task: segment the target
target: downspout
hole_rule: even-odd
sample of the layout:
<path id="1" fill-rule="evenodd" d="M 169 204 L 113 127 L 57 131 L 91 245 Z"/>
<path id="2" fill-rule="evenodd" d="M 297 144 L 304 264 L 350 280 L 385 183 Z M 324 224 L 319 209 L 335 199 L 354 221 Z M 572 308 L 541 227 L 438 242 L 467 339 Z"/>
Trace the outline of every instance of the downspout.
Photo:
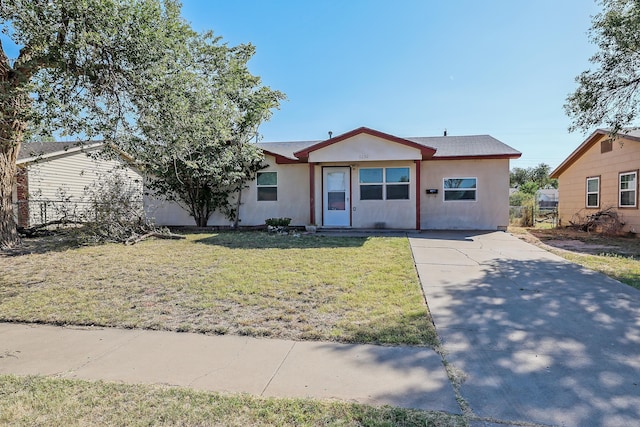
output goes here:
<path id="1" fill-rule="evenodd" d="M 416 170 L 416 230 L 420 231 L 421 227 L 421 169 L 421 160 L 415 160 Z"/>
<path id="2" fill-rule="evenodd" d="M 315 163 L 309 163 L 309 182 L 310 198 L 309 196 L 310 204 L 310 212 L 309 217 L 310 225 L 315 225 Z"/>

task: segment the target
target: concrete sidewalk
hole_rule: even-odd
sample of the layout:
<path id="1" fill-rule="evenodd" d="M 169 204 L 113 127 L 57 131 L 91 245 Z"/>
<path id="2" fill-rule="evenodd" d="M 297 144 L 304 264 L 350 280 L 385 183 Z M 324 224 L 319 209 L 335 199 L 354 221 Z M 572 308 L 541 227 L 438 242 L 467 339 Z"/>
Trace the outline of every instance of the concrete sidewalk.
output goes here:
<path id="1" fill-rule="evenodd" d="M 464 378 L 458 390 L 476 426 L 517 425 L 592 426 L 640 426 L 640 291 L 598 273 L 588 270 L 503 232 L 425 232 L 410 235 L 410 244 L 432 316 L 449 364 Z"/>
<path id="2" fill-rule="evenodd" d="M 386 405 L 461 413 L 440 357 L 432 349 L 412 347 L 389 347 L 369 345 L 351 345 L 323 342 L 301 342 L 231 336 L 207 336 L 198 334 L 100 328 L 62 327 L 0 323 L 0 374 L 39 375 L 131 383 L 166 384 L 220 392 L 243 392 L 261 396 L 331 398 L 374 405 Z"/>

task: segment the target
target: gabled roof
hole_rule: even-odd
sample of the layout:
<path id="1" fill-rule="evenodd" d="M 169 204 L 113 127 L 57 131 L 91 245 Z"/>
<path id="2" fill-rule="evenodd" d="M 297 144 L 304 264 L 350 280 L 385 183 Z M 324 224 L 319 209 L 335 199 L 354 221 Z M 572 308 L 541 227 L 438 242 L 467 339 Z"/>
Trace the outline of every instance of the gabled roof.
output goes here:
<path id="1" fill-rule="evenodd" d="M 353 137 L 360 134 L 365 134 L 391 141 L 420 150 L 423 159 L 431 158 L 435 153 L 436 150 L 430 147 L 405 139 L 364 127 L 360 127 L 351 131 L 307 147 L 294 153 L 295 156 L 300 159 L 305 159 L 309 157 L 309 153 Z"/>
<path id="2" fill-rule="evenodd" d="M 323 141 L 307 141 L 260 143 L 256 144 L 267 153 L 276 157 L 276 163 L 305 163 L 310 152 L 344 140 L 362 133 L 378 137 L 413 147 L 421 151 L 423 158 L 438 160 L 461 159 L 480 159 L 519 158 L 521 153 L 498 140 L 488 135 L 454 136 L 420 137 L 400 138 L 367 128 L 363 127 Z"/>
<path id="3" fill-rule="evenodd" d="M 576 161 L 583 155 L 604 135 L 609 135 L 610 131 L 607 129 L 597 129 L 579 146 L 554 170 L 550 174 L 550 178 L 557 178 Z M 640 142 L 640 129 L 636 128 L 631 129 L 625 129 L 619 132 L 615 138 L 625 139 Z"/>
<path id="4" fill-rule="evenodd" d="M 75 141 L 71 142 L 28 142 L 22 143 L 18 154 L 17 161 L 18 164 L 33 162 L 33 161 L 45 159 L 68 153 L 72 153 L 89 149 L 93 149 L 101 146 L 105 143 L 101 141 L 90 141 L 88 142 Z"/>
<path id="5" fill-rule="evenodd" d="M 419 137 L 405 138 L 407 139 L 437 149 L 433 159 L 439 159 L 443 160 L 448 159 L 509 158 L 518 158 L 523 154 L 489 135 L 471 135 L 469 136 L 449 136 L 427 137 Z"/>

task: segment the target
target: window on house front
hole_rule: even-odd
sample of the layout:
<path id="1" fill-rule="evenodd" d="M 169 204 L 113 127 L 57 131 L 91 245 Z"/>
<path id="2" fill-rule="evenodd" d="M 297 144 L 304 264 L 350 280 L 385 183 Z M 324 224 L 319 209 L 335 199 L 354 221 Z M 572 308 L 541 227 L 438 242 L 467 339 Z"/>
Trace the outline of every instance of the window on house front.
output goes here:
<path id="1" fill-rule="evenodd" d="M 396 167 L 392 168 L 363 168 L 359 169 L 360 200 L 409 200 L 410 174 L 410 168 L 406 167 Z"/>
<path id="2" fill-rule="evenodd" d="M 443 182 L 444 197 L 444 201 L 473 201 L 477 200 L 477 178 L 445 178 Z"/>
<path id="3" fill-rule="evenodd" d="M 257 201 L 277 201 L 277 172 L 258 172 L 257 177 Z"/>
<path id="4" fill-rule="evenodd" d="M 600 177 L 590 177 L 586 179 L 586 208 L 598 208 L 599 206 L 600 179 Z"/>
<path id="5" fill-rule="evenodd" d="M 360 195 L 360 200 L 383 200 L 383 168 L 361 168 L 359 171 Z"/>
<path id="6" fill-rule="evenodd" d="M 386 198 L 389 200 L 409 200 L 409 190 L 410 172 L 408 167 L 399 167 L 397 168 L 386 168 L 385 174 L 386 188 Z"/>
<path id="7" fill-rule="evenodd" d="M 637 171 L 630 172 L 624 172 L 619 174 L 619 207 L 637 207 Z"/>

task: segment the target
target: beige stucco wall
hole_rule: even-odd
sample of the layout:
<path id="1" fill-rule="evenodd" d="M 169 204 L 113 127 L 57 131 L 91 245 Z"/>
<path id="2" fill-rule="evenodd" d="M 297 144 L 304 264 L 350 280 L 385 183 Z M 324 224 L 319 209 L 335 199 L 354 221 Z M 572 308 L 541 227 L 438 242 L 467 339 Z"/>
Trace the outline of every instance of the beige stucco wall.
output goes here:
<path id="1" fill-rule="evenodd" d="M 507 227 L 508 221 L 509 161 L 505 159 L 491 160 L 439 160 L 421 161 L 420 184 L 421 229 L 479 229 L 494 230 Z M 351 224 L 352 228 L 372 228 L 382 222 L 387 229 L 416 229 L 416 163 L 412 160 L 378 161 L 349 160 L 314 163 L 314 203 L 315 224 L 323 226 L 323 167 L 349 167 L 351 172 L 351 198 L 350 202 Z M 241 225 L 247 226 L 264 224 L 264 219 L 272 217 L 290 217 L 294 226 L 302 226 L 310 223 L 309 177 L 309 164 L 288 164 L 278 165 L 269 155 L 266 162 L 270 165 L 265 171 L 278 171 L 278 201 L 257 201 L 257 187 L 254 180 L 242 194 Z M 410 168 L 409 200 L 360 200 L 359 169 L 368 167 L 406 167 Z M 443 202 L 443 178 L 474 177 L 478 180 L 478 200 L 471 202 Z M 194 225 L 193 219 L 183 210 L 173 204 L 167 204 L 153 214 L 160 225 Z M 208 225 L 227 226 L 231 223 L 219 214 L 214 214 Z M 425 195 L 426 188 L 438 188 L 438 195 Z"/>
<path id="2" fill-rule="evenodd" d="M 509 159 L 487 159 L 485 160 L 434 160 L 422 162 L 421 183 L 421 229 L 466 229 L 487 230 L 506 229 L 509 221 Z M 443 178 L 477 178 L 477 201 L 444 201 Z M 437 189 L 439 193 L 432 195 L 424 194 L 426 189 Z"/>
<path id="3" fill-rule="evenodd" d="M 255 181 L 249 184 L 242 194 L 242 204 L 240 212 L 241 225 L 260 225 L 265 223 L 265 219 L 277 217 L 288 217 L 292 219 L 291 226 L 303 226 L 309 224 L 309 164 L 290 164 L 278 165 L 271 156 L 267 156 L 266 163 L 271 165 L 262 172 L 276 171 L 278 180 L 277 201 L 257 201 L 257 186 Z"/>
<path id="4" fill-rule="evenodd" d="M 609 137 L 602 134 L 587 151 L 559 176 L 559 217 L 562 225 L 569 225 L 570 221 L 577 221 L 576 215 L 585 216 L 610 207 L 618 208 L 618 173 L 632 171 L 640 169 L 640 142 L 621 139 L 613 142 L 611 152 L 601 153 L 601 141 Z M 600 176 L 600 208 L 586 208 L 586 178 Z M 621 208 L 617 210 L 625 223 L 625 231 L 640 232 L 640 211 L 636 208 Z"/>
<path id="5" fill-rule="evenodd" d="M 248 226 L 263 225 L 266 218 L 279 217 L 292 217 L 291 226 L 302 226 L 309 223 L 309 170 L 307 164 L 295 164 L 277 165 L 273 156 L 266 156 L 265 163 L 269 165 L 263 172 L 273 171 L 277 172 L 278 190 L 278 201 L 257 201 L 257 185 L 255 180 L 247 184 L 247 188 L 242 193 L 240 213 L 240 226 Z M 145 208 L 148 216 L 153 217 L 157 225 L 178 226 L 195 226 L 195 220 L 177 203 L 164 201 L 161 197 L 145 196 Z M 219 212 L 215 212 L 208 221 L 209 226 L 231 226 L 232 222 Z"/>
<path id="6" fill-rule="evenodd" d="M 134 190 L 139 192 L 140 199 L 142 199 L 143 180 L 140 174 L 132 168 L 128 167 L 120 160 L 95 159 L 80 151 L 76 151 L 63 154 L 59 156 L 42 159 L 28 165 L 28 185 L 30 205 L 30 223 L 33 224 L 58 219 L 62 198 L 68 198 L 67 208 L 75 203 L 80 210 L 87 201 L 87 192 L 94 188 L 97 182 L 102 181 L 115 174 L 125 174 Z"/>
<path id="7" fill-rule="evenodd" d="M 315 209 L 316 223 L 321 226 L 323 219 L 322 190 L 323 178 L 322 173 L 323 167 L 338 167 L 345 166 L 351 168 L 351 219 L 353 228 L 374 228 L 377 223 L 384 223 L 384 228 L 395 229 L 414 229 L 416 224 L 415 211 L 415 201 L 416 169 L 414 161 L 389 161 L 385 162 L 359 162 L 350 164 L 342 162 L 328 163 L 323 163 L 315 165 L 315 201 Z M 359 169 L 364 168 L 375 168 L 378 167 L 410 167 L 409 200 L 360 200 Z"/>
<path id="8" fill-rule="evenodd" d="M 349 164 L 355 162 L 359 162 L 403 160 L 417 160 L 421 159 L 421 152 L 416 148 L 404 145 L 367 134 L 359 134 L 350 138 L 314 151 L 310 153 L 308 161 L 317 163 L 328 162 L 340 162 Z"/>

